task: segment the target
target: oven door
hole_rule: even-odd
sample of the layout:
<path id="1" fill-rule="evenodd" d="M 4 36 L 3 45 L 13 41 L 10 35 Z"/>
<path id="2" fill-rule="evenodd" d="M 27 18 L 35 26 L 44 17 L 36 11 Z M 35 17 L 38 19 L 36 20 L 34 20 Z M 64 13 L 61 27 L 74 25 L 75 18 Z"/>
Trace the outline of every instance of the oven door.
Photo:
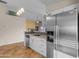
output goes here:
<path id="1" fill-rule="evenodd" d="M 47 35 L 47 42 L 53 43 L 54 41 L 53 37 L 49 35 L 48 37 Z"/>
<path id="2" fill-rule="evenodd" d="M 54 46 L 54 38 L 53 40 L 52 36 L 48 35 L 50 36 L 47 36 L 47 57 L 49 58 L 53 58 L 54 52 L 54 48 L 53 50 Z"/>

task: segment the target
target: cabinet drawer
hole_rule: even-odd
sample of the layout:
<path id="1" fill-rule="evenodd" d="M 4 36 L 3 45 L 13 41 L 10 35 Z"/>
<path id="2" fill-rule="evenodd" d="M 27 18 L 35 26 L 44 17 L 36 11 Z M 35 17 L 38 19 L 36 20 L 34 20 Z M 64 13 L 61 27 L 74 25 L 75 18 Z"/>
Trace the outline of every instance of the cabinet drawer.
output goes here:
<path id="1" fill-rule="evenodd" d="M 41 41 L 41 44 L 39 45 L 45 45 L 46 47 L 47 42 L 45 41 Z"/>
<path id="2" fill-rule="evenodd" d="M 46 40 L 45 39 L 41 39 L 41 42 L 45 42 L 46 44 Z"/>

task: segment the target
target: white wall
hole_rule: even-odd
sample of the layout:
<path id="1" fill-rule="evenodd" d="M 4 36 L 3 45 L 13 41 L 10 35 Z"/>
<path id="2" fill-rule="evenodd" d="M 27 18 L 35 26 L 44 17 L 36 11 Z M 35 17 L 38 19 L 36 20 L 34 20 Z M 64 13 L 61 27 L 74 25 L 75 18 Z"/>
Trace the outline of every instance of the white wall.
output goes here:
<path id="1" fill-rule="evenodd" d="M 24 32 L 23 23 L 23 19 L 21 19 L 17 17 L 10 16 L 6 15 L 0 15 L 0 45 L 3 45 L 13 43 L 24 41 L 24 33 L 23 30 Z"/>
<path id="2" fill-rule="evenodd" d="M 0 3 L 0 14 L 5 14 L 6 12 L 6 5 L 2 3 Z"/>
<path id="3" fill-rule="evenodd" d="M 20 42 L 24 41 L 24 27 L 23 24 L 24 26 L 23 22 L 24 24 L 24 19 L 19 17 L 7 15 L 6 13 L 1 13 L 1 12 L 5 12 L 6 10 L 6 8 L 1 4 L 0 3 L 1 8 L 0 6 L 0 47 L 2 45 L 10 44 L 13 43 Z"/>

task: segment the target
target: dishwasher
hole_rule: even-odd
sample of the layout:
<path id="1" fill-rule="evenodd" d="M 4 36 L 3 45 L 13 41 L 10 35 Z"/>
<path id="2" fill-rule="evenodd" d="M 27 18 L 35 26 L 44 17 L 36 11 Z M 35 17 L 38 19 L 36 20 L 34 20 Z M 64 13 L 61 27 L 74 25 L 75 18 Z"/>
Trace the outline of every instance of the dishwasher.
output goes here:
<path id="1" fill-rule="evenodd" d="M 24 46 L 27 47 L 29 47 L 30 35 L 26 34 L 25 35 Z"/>

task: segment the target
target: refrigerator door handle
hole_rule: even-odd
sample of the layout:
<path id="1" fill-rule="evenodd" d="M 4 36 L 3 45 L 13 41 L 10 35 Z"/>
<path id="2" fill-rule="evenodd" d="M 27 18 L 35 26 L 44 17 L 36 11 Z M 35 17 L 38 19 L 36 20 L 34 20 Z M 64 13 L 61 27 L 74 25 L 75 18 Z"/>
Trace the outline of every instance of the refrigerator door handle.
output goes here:
<path id="1" fill-rule="evenodd" d="M 59 38 L 59 26 L 56 26 L 56 44 L 60 43 L 58 42 Z"/>

